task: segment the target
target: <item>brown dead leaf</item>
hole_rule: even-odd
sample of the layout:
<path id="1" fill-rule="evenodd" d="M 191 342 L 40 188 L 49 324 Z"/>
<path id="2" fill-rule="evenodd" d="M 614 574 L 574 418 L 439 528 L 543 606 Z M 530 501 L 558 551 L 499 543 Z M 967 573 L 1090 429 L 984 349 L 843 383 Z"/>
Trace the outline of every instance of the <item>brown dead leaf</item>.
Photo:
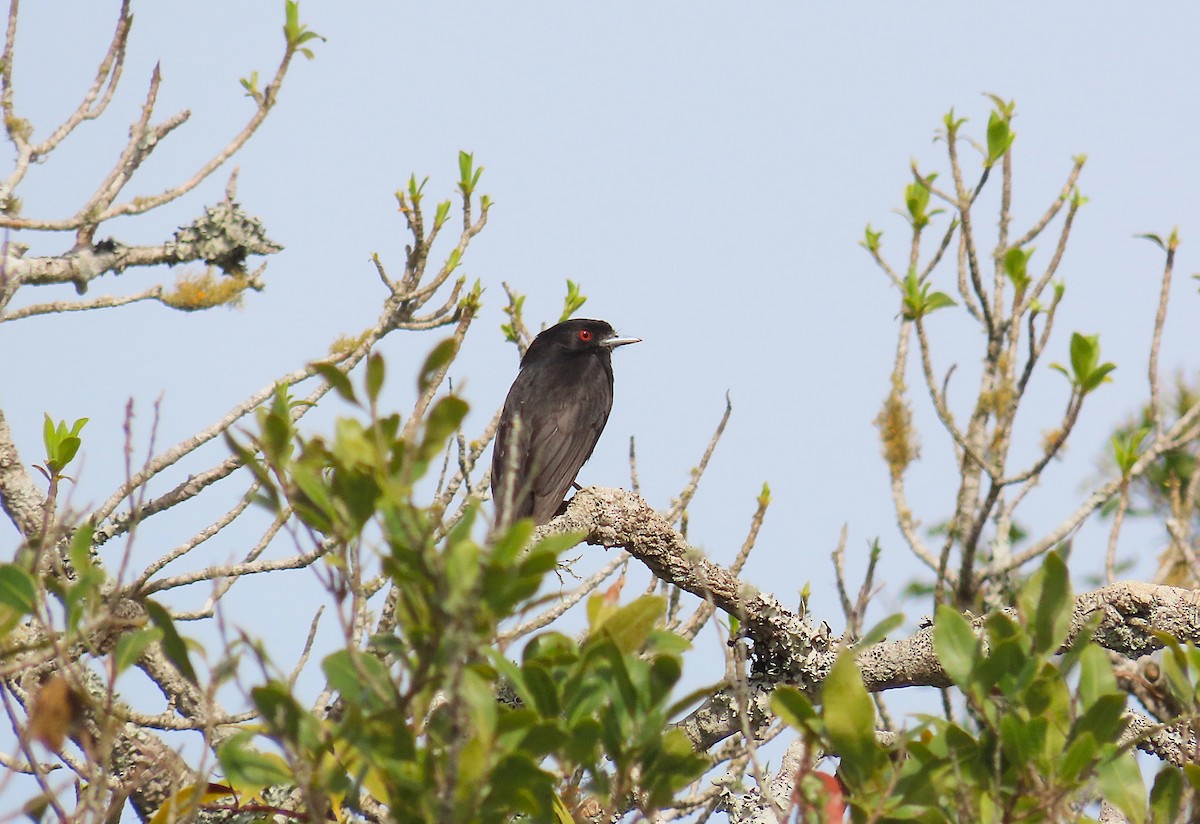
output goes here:
<path id="1" fill-rule="evenodd" d="M 41 687 L 34 699 L 28 729 L 31 736 L 53 751 L 60 751 L 67 736 L 78 731 L 83 722 L 85 706 L 82 698 L 63 675 L 54 676 Z"/>

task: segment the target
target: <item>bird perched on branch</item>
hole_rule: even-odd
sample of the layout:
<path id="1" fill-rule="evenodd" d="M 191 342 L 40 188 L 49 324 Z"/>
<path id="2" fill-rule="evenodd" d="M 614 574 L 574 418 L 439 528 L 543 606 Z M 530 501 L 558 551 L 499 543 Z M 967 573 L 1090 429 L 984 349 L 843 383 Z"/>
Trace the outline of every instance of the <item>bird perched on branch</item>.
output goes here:
<path id="1" fill-rule="evenodd" d="M 592 453 L 609 416 L 613 400 L 612 349 L 641 340 L 636 338 L 619 337 L 606 321 L 586 319 L 570 319 L 544 330 L 532 341 L 521 362 L 520 371 L 507 396 L 498 425 L 493 456 L 491 481 L 497 524 L 505 525 L 518 518 L 532 517 L 538 525 L 552 519 L 581 468 Z"/>

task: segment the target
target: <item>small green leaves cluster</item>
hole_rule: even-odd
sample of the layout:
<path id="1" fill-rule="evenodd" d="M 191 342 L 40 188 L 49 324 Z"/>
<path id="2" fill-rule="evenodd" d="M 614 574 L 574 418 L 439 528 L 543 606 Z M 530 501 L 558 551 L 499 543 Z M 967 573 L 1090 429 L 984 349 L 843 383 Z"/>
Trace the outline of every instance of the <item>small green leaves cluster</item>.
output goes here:
<path id="1" fill-rule="evenodd" d="M 995 107 L 990 115 L 987 130 L 987 146 L 985 166 L 990 167 L 1001 160 L 1009 152 L 1017 134 L 1011 129 L 1011 121 L 1015 111 L 1015 101 L 1006 101 L 995 95 L 990 95 Z"/>
<path id="2" fill-rule="evenodd" d="M 665 600 L 658 596 L 643 596 L 621 607 L 606 601 L 603 595 L 593 595 L 588 604 L 590 630 L 582 643 L 558 632 L 545 633 L 527 643 L 519 665 L 494 652 L 493 663 L 519 697 L 521 707 L 508 712 L 508 724 L 538 742 L 534 756 L 551 759 L 560 773 L 573 777 L 559 792 L 569 808 L 575 808 L 585 796 L 611 805 L 627 798 L 648 814 L 670 802 L 676 792 L 699 777 L 709 765 L 707 759 L 697 754 L 681 731 L 668 728 L 668 722 L 692 700 L 672 701 L 671 694 L 682 673 L 682 654 L 689 644 L 677 635 L 656 628 L 665 613 Z"/>
<path id="3" fill-rule="evenodd" d="M 928 210 L 932 184 L 936 179 L 938 174 L 931 174 L 926 177 L 920 177 L 905 188 L 904 198 L 906 210 L 905 216 L 916 231 L 924 229 L 929 223 L 933 216 L 942 213 L 943 209 Z"/>
<path id="4" fill-rule="evenodd" d="M 927 280 L 921 281 L 914 270 L 909 270 L 903 284 L 903 296 L 902 313 L 906 320 L 920 320 L 930 312 L 957 304 L 947 293 L 939 291 L 931 291 L 931 283 Z"/>
<path id="5" fill-rule="evenodd" d="M 1123 477 L 1128 477 L 1141 452 L 1143 442 L 1150 432 L 1150 426 L 1142 426 L 1124 431 L 1114 435 L 1111 439 L 1112 453 L 1114 461 Z"/>
<path id="6" fill-rule="evenodd" d="M 401 212 L 409 216 L 411 221 L 411 215 L 419 214 L 424 195 L 423 191 L 430 178 L 424 177 L 418 182 L 415 174 L 411 174 L 405 190 L 397 190 L 395 194 Z M 442 228 L 449 216 L 451 205 L 451 200 L 445 200 L 438 203 L 435 210 L 434 229 L 435 233 Z"/>
<path id="7" fill-rule="evenodd" d="M 68 429 L 65 420 L 54 423 L 48 414 L 44 414 L 43 441 L 45 452 L 45 465 L 35 467 L 50 480 L 61 479 L 63 471 L 74 459 L 82 443 L 79 435 L 89 418 L 80 418 Z"/>
<path id="8" fill-rule="evenodd" d="M 468 200 L 473 196 L 485 167 L 474 167 L 473 154 L 460 150 L 458 157 L 460 177 L 458 187 L 464 198 Z"/>
<path id="9" fill-rule="evenodd" d="M 1110 362 L 1100 363 L 1099 335 L 1086 336 L 1075 331 L 1070 340 L 1070 370 L 1058 363 L 1051 364 L 1051 367 L 1071 380 L 1072 390 L 1082 396 L 1087 394 L 1109 380 L 1108 374 L 1116 369 L 1116 365 Z"/>
<path id="10" fill-rule="evenodd" d="M 516 344 L 519 340 L 518 330 L 524 326 L 523 313 L 526 295 L 510 291 L 508 304 L 503 308 L 510 321 L 501 325 L 501 329 L 507 341 Z M 568 320 L 585 304 L 588 298 L 582 293 L 580 284 L 567 278 L 566 285 L 566 292 L 558 322 Z"/>
<path id="11" fill-rule="evenodd" d="M 1138 238 L 1149 240 L 1159 247 L 1163 251 L 1171 254 L 1176 251 L 1180 243 L 1178 227 L 1174 227 L 1164 240 L 1163 236 L 1153 233 L 1145 233 L 1137 235 Z"/>
<path id="12" fill-rule="evenodd" d="M 258 71 L 253 71 L 249 77 L 241 78 L 239 82 L 245 91 L 245 96 L 249 97 L 257 102 L 262 100 L 262 93 L 259 87 L 259 75 Z"/>
<path id="13" fill-rule="evenodd" d="M 524 304 L 527 296 L 519 293 L 512 293 L 504 310 L 510 321 L 501 325 L 501 330 L 509 343 L 518 343 L 519 337 L 517 329 L 522 325 Z"/>
<path id="14" fill-rule="evenodd" d="M 0 640 L 20 623 L 29 619 L 54 622 L 53 632 L 66 644 L 89 643 L 95 632 L 110 626 L 115 620 L 105 592 L 106 574 L 96 565 L 94 557 L 94 525 L 87 521 L 70 532 L 63 564 L 69 566 L 69 575 L 39 575 L 40 561 L 32 547 L 22 547 L 13 563 L 0 564 Z M 142 602 L 149 620 L 135 619 L 132 624 L 118 627 L 117 642 L 109 653 L 113 660 L 112 672 L 119 674 L 132 666 L 151 645 L 158 643 L 166 657 L 184 677 L 195 683 L 196 675 L 188 656 L 187 646 L 177 631 L 169 612 L 154 601 L 145 598 Z M 47 413 L 44 418 L 43 441 L 46 456 L 44 466 L 35 466 L 50 482 L 51 491 L 48 505 L 52 507 L 57 487 L 82 445 L 80 434 L 89 419 L 79 418 L 68 428 L 66 421 L 54 422 Z M 48 599 L 62 605 L 61 620 L 57 611 L 45 609 Z"/>
<path id="15" fill-rule="evenodd" d="M 325 42 L 326 38 L 308 29 L 307 25 L 299 20 L 299 0 L 285 0 L 285 22 L 283 28 L 288 58 L 297 53 L 310 60 L 314 59 L 314 53 L 305 44 L 315 39 Z M 245 91 L 245 96 L 249 97 L 261 106 L 273 103 L 277 86 L 269 86 L 266 93 L 259 86 L 259 73 L 255 70 L 247 77 L 241 78 L 239 82 Z"/>
<path id="16" fill-rule="evenodd" d="M 284 32 L 287 45 L 289 51 L 299 53 L 311 60 L 314 56 L 311 50 L 303 45 L 314 39 L 325 41 L 324 37 L 308 29 L 307 25 L 300 22 L 299 17 L 299 2 L 295 0 L 285 0 L 285 19 Z"/>
<path id="17" fill-rule="evenodd" d="M 1004 253 L 1003 262 L 1004 271 L 1013 285 L 1019 301 L 1025 293 L 1031 281 L 1028 271 L 1028 262 L 1035 249 L 1031 247 L 1025 250 L 1019 247 L 1011 247 Z"/>
<path id="18" fill-rule="evenodd" d="M 564 299 L 563 308 L 559 318 L 559 322 L 565 321 L 575 314 L 587 301 L 587 297 L 581 293 L 579 284 L 569 279 L 566 281 L 567 287 L 567 291 Z"/>
<path id="19" fill-rule="evenodd" d="M 864 238 L 859 244 L 866 249 L 874 256 L 878 256 L 881 244 L 882 230 L 874 230 L 869 223 L 865 228 Z"/>
<path id="20" fill-rule="evenodd" d="M 934 621 L 934 648 L 940 663 L 969 708 L 970 724 L 928 715 L 917 729 L 904 732 L 893 749 L 876 744 L 874 708 L 850 652 L 842 653 L 825 684 L 820 713 L 798 691 L 777 690 L 774 707 L 817 746 L 841 757 L 839 772 L 856 820 L 944 822 L 965 821 L 991 822 L 1006 821 L 1053 822 L 1082 820 L 1080 811 L 1098 792 L 1135 823 L 1147 820 L 1147 793 L 1131 750 L 1117 742 L 1124 725 L 1125 693 L 1119 689 L 1106 653 L 1090 640 L 1094 624 L 1088 624 L 1072 638 L 1069 650 L 1059 655 L 1070 629 L 1074 602 L 1064 561 L 1053 554 L 1020 590 L 1016 617 L 1001 612 L 987 616 L 977 628 L 952 607 L 941 605 Z"/>
<path id="21" fill-rule="evenodd" d="M 83 643 L 104 625 L 114 621 L 104 590 L 107 575 L 96 565 L 93 555 L 94 528 L 89 521 L 75 528 L 68 541 L 66 558 L 71 570 L 70 576 L 33 576 L 33 554 L 23 550 L 14 563 L 0 564 L 0 639 L 18 624 L 32 616 L 44 618 L 51 614 L 41 609 L 48 595 L 63 607 L 61 622 L 54 628 L 65 644 Z M 136 619 L 119 627 L 117 642 L 110 653 L 117 674 L 129 669 L 152 644 L 159 643 L 165 656 L 185 678 L 196 684 L 196 674 L 191 664 L 186 643 L 179 634 L 167 609 L 149 598 L 142 601 L 148 620 Z"/>
<path id="22" fill-rule="evenodd" d="M 582 642 L 552 631 L 530 639 L 517 661 L 496 644 L 502 624 L 531 609 L 546 575 L 555 569 L 560 552 L 580 541 L 578 535 L 556 535 L 534 543 L 532 521 L 520 520 L 505 531 L 488 533 L 475 505 L 456 522 L 444 526 L 439 508 L 418 502 L 417 485 L 457 431 L 468 407 L 451 394 L 432 402 L 421 426 L 407 436 L 398 417 L 378 410 L 385 375 L 383 359 L 374 354 L 365 365 L 361 388 L 334 366 L 317 367 L 328 384 L 365 414 L 337 421 L 332 436 L 305 436 L 291 423 L 292 402 L 282 388 L 259 417 L 259 430 L 234 449 L 263 485 L 263 501 L 277 509 L 285 506 L 333 548 L 326 557 L 334 595 L 355 591 L 355 570 L 375 561 L 391 587 L 389 623 L 363 646 L 349 645 L 325 657 L 321 669 L 337 697 L 337 712 L 316 715 L 303 707 L 283 679 L 272 678 L 251 692 L 263 723 L 225 740 L 218 753 L 226 781 L 246 795 L 270 785 L 296 784 L 334 811 L 360 809 L 367 795 L 388 808 L 391 820 L 402 822 L 508 822 L 517 814 L 539 821 L 571 822 L 573 810 L 599 803 L 615 814 L 634 806 L 649 810 L 666 804 L 709 765 L 680 732 L 667 729 L 679 706 L 670 696 L 680 677 L 685 640 L 657 628 L 665 612 L 664 599 L 647 596 L 621 607 L 598 596 L 589 604 L 590 631 Z M 435 346 L 418 373 L 417 390 L 431 391 L 458 348 L 452 339 Z M 282 754 L 262 751 L 265 738 Z"/>

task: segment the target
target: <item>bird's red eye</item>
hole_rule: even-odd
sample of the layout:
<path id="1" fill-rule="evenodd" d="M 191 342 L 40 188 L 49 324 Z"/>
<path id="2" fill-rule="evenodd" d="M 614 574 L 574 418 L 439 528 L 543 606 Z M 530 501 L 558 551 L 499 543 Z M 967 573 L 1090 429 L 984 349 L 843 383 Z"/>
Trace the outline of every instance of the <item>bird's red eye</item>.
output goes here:
<path id="1" fill-rule="evenodd" d="M 585 329 L 578 331 L 578 336 L 581 341 L 586 342 L 590 341 L 592 338 L 592 331 Z"/>

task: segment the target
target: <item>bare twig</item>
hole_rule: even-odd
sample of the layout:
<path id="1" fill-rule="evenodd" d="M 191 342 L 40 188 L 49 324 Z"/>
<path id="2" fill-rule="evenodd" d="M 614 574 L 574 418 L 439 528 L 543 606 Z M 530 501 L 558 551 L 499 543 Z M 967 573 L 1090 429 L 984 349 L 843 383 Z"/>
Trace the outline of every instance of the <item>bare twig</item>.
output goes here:
<path id="1" fill-rule="evenodd" d="M 1160 347 L 1167 312 L 1176 246 L 1176 238 L 1173 232 L 1166 246 L 1166 260 L 1162 278 L 1159 301 L 1154 322 L 1152 341 L 1149 354 L 1148 373 L 1151 399 L 1150 397 L 1149 416 L 1153 434 L 1157 436 L 1161 433 L 1162 417 L 1160 382 L 1158 364 Z"/>
<path id="2" fill-rule="evenodd" d="M 696 491 L 713 453 L 723 433 L 731 415 L 732 407 L 730 396 L 727 391 L 726 396 L 726 405 L 721 419 L 702 456 L 698 465 L 692 470 L 690 480 L 678 497 L 672 504 L 666 515 L 667 519 L 673 522 L 678 520 L 689 504 Z"/>

